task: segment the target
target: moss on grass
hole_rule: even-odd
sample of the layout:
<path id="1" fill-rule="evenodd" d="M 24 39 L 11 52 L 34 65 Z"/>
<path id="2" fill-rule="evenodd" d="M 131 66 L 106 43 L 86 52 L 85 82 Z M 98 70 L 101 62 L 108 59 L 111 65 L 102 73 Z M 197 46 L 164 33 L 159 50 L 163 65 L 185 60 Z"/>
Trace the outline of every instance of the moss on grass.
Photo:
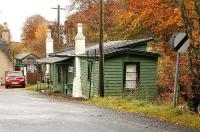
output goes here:
<path id="1" fill-rule="evenodd" d="M 161 120 L 168 121 L 178 124 L 188 127 L 200 129 L 200 116 L 196 114 L 192 113 L 188 111 L 182 107 L 178 107 L 175 109 L 173 108 L 171 104 L 165 102 L 159 103 L 158 103 L 155 101 L 140 100 L 127 98 L 117 97 L 107 97 L 105 98 L 95 98 L 91 100 L 86 101 L 87 104 L 92 104 L 109 108 L 125 112 L 129 112 L 142 114 L 151 117 L 156 118 Z"/>

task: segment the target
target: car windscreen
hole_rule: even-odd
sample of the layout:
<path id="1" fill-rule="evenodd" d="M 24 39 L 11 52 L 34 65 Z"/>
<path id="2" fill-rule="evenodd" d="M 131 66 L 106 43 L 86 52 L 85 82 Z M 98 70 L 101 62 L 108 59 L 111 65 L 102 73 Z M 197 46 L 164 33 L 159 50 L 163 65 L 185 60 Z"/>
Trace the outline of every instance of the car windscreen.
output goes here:
<path id="1" fill-rule="evenodd" d="M 22 72 L 10 72 L 6 75 L 9 76 L 23 76 Z"/>

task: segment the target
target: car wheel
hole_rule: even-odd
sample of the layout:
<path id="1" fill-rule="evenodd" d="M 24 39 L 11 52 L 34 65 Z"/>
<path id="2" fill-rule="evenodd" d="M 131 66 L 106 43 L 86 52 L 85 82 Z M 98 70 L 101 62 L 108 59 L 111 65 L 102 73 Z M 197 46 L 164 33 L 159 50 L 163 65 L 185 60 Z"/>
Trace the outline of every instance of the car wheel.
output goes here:
<path id="1" fill-rule="evenodd" d="M 22 84 L 22 88 L 25 88 L 26 87 L 25 83 L 23 86 Z"/>
<path id="2" fill-rule="evenodd" d="M 5 88 L 9 88 L 8 84 L 7 86 L 6 84 Z"/>

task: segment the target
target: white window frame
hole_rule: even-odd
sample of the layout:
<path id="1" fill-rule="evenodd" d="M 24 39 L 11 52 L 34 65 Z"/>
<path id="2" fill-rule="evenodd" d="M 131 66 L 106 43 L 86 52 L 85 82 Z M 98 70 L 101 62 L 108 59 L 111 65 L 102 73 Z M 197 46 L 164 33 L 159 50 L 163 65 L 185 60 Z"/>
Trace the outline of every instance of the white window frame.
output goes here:
<path id="1" fill-rule="evenodd" d="M 128 62 L 124 64 L 124 89 L 127 90 L 133 90 L 137 89 L 139 80 L 139 71 L 140 73 L 139 66 L 140 64 L 137 62 L 138 63 L 134 62 Z M 135 70 L 134 68 L 133 71 L 130 71 L 130 68 L 128 72 L 127 69 L 128 71 L 127 66 L 133 66 L 133 69 L 135 66 Z M 128 87 L 128 85 L 130 86 L 130 84 L 127 83 L 129 82 L 133 82 L 133 84 L 131 84 L 132 86 L 130 87 Z M 131 80 L 126 78 L 130 78 L 128 77 L 133 76 L 133 79 Z M 128 74 L 130 75 L 127 75 Z"/>

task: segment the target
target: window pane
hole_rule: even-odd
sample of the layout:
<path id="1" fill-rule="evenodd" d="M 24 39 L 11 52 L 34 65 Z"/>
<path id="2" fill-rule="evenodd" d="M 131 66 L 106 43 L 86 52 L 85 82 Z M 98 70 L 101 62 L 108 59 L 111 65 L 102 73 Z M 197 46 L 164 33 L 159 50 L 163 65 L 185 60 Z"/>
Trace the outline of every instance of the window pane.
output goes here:
<path id="1" fill-rule="evenodd" d="M 23 76 L 23 73 L 19 71 L 20 72 L 9 72 L 7 76 Z"/>
<path id="2" fill-rule="evenodd" d="M 72 66 L 68 66 L 68 72 L 73 72 L 73 67 Z"/>
<path id="3" fill-rule="evenodd" d="M 136 80 L 137 78 L 137 74 L 135 73 L 126 73 L 126 80 Z"/>
<path id="4" fill-rule="evenodd" d="M 62 74 L 61 67 L 59 64 L 58 69 L 58 82 L 61 82 L 62 78 Z"/>
<path id="5" fill-rule="evenodd" d="M 126 65 L 126 72 L 136 72 L 136 65 L 131 64 L 127 64 L 129 65 Z"/>
<path id="6" fill-rule="evenodd" d="M 137 84 L 136 81 L 126 81 L 125 84 L 125 88 L 130 89 L 136 89 Z"/>

